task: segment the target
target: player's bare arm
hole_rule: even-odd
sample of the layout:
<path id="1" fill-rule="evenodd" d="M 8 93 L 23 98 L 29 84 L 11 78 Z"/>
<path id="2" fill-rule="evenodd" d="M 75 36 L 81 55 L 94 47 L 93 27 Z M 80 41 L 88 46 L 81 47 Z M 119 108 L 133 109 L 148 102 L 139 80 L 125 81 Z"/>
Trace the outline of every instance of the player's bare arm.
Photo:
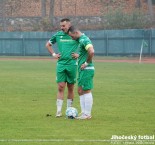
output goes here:
<path id="1" fill-rule="evenodd" d="M 92 61 L 92 59 L 94 55 L 94 50 L 93 46 L 92 46 L 88 48 L 88 54 L 87 63 L 93 62 Z"/>
<path id="2" fill-rule="evenodd" d="M 60 58 L 60 54 L 56 54 L 53 49 L 51 44 L 48 42 L 46 43 L 46 47 L 51 55 L 55 58 L 58 59 Z"/>
<path id="3" fill-rule="evenodd" d="M 91 47 L 89 47 L 87 51 L 88 51 L 88 56 L 87 61 L 83 64 L 81 65 L 81 69 L 84 69 L 91 61 L 92 63 L 92 59 L 94 55 L 94 49 L 92 45 Z"/>

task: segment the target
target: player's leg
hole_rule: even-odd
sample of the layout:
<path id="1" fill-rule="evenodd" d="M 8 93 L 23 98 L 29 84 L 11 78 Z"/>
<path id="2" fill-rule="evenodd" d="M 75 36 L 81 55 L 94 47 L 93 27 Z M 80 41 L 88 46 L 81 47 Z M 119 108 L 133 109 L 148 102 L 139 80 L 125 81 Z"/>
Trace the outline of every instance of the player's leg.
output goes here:
<path id="1" fill-rule="evenodd" d="M 85 107 L 85 112 L 83 113 L 87 116 L 85 117 L 88 118 L 86 117 L 91 118 L 91 114 L 93 103 L 93 97 L 91 91 L 92 90 L 86 90 L 88 91 L 84 91 Z"/>
<path id="2" fill-rule="evenodd" d="M 82 86 L 79 86 L 78 88 L 78 92 L 80 101 L 81 113 L 78 115 L 80 116 L 84 114 L 85 110 L 85 100 L 82 88 Z"/>
<path id="3" fill-rule="evenodd" d="M 74 97 L 74 84 L 71 84 L 67 83 L 68 93 L 67 97 L 68 95 L 67 100 L 67 108 L 72 106 L 73 101 Z"/>
<path id="4" fill-rule="evenodd" d="M 72 105 L 74 98 L 74 84 L 76 83 L 76 79 L 77 67 L 76 65 L 72 65 L 68 66 L 66 70 L 67 80 L 67 86 L 68 90 L 67 101 L 67 108 L 72 106 Z"/>
<path id="5" fill-rule="evenodd" d="M 62 83 L 58 83 L 58 88 L 57 99 L 56 103 L 57 107 L 57 110 L 56 117 L 61 117 L 62 116 L 62 112 L 61 114 L 62 110 L 61 112 L 64 98 L 64 92 L 66 83 L 64 82 L 60 82 Z"/>
<path id="6" fill-rule="evenodd" d="M 83 92 L 82 85 L 83 80 L 82 80 L 84 76 L 84 71 L 80 71 L 82 72 L 79 72 L 78 77 L 77 81 L 78 79 L 78 93 L 80 101 L 81 113 L 78 115 L 81 116 L 85 113 L 85 100 Z"/>
<path id="7" fill-rule="evenodd" d="M 61 113 L 64 97 L 64 92 L 66 84 L 66 80 L 65 67 L 62 65 L 57 65 L 57 76 L 56 80 L 58 85 L 57 84 L 58 90 L 57 95 L 57 99 L 56 103 L 57 107 L 56 117 L 61 117 L 62 115 L 62 113 Z"/>
<path id="8" fill-rule="evenodd" d="M 78 92 L 78 93 L 82 92 L 82 97 L 80 95 L 80 99 L 81 98 L 85 98 L 79 102 L 82 102 L 83 100 L 84 104 L 84 110 L 82 116 L 79 117 L 79 119 L 89 119 L 91 118 L 91 114 L 93 103 L 93 97 L 91 91 L 91 90 L 93 87 L 93 82 L 94 70 L 85 70 L 81 73 L 83 73 L 81 76 L 79 83 L 79 87 L 80 85 Z"/>

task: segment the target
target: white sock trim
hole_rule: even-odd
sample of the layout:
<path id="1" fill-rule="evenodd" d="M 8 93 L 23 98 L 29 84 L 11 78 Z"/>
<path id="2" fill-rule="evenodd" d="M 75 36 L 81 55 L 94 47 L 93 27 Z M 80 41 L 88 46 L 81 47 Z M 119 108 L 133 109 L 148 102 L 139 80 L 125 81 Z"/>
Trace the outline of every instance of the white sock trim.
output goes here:
<path id="1" fill-rule="evenodd" d="M 82 113 L 86 112 L 85 111 L 85 100 L 84 95 L 81 95 L 79 96 L 80 100 L 81 112 Z"/>
<path id="2" fill-rule="evenodd" d="M 85 102 L 85 112 L 84 112 L 86 115 L 91 116 L 91 112 L 93 104 L 93 97 L 91 91 L 90 93 L 84 94 Z"/>
<path id="3" fill-rule="evenodd" d="M 57 112 L 61 112 L 63 103 L 63 100 L 59 99 L 58 98 L 56 102 L 57 108 Z"/>
<path id="4" fill-rule="evenodd" d="M 73 99 L 67 99 L 67 108 L 70 107 L 72 107 L 73 101 Z"/>

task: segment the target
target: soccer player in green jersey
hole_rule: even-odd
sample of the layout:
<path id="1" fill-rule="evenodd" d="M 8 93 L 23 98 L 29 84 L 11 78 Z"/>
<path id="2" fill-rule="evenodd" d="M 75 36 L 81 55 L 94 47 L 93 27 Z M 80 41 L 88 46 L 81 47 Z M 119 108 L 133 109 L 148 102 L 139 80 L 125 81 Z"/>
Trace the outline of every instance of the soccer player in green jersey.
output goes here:
<path id="1" fill-rule="evenodd" d="M 78 43 L 74 40 L 67 34 L 68 30 L 71 25 L 71 23 L 69 19 L 65 18 L 66 19 L 62 19 L 60 22 L 61 31 L 59 31 L 52 36 L 50 40 L 46 43 L 46 46 L 49 52 L 54 58 L 58 59 L 57 63 L 56 72 L 56 80 L 58 84 L 58 88 L 57 99 L 56 103 L 57 107 L 56 117 L 61 117 L 62 115 L 62 108 L 64 97 L 64 92 L 66 84 L 67 84 L 68 92 L 67 103 L 67 107 L 71 107 L 74 96 L 74 84 L 76 81 L 77 63 L 78 54 L 74 52 L 76 52 L 77 51 Z M 52 46 L 52 45 L 56 43 L 57 43 L 59 53 L 56 54 Z"/>
<path id="2" fill-rule="evenodd" d="M 73 40 L 77 40 L 77 41 L 79 44 L 79 50 L 78 67 L 78 93 L 80 97 L 81 115 L 76 119 L 90 119 L 91 117 L 91 113 L 93 102 L 93 97 L 91 91 L 93 87 L 94 68 L 94 63 L 93 65 L 92 59 L 94 55 L 94 49 L 91 40 L 84 34 L 79 30 L 73 26 L 71 26 L 68 31 L 68 33 L 72 38 Z"/>

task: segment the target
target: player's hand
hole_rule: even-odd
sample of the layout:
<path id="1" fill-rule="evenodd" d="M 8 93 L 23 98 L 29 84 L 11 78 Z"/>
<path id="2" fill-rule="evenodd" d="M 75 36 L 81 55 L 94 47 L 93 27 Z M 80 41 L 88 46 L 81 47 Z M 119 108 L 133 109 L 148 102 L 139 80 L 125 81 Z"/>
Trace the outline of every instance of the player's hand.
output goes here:
<path id="1" fill-rule="evenodd" d="M 81 70 L 83 70 L 87 65 L 85 63 L 81 65 Z"/>
<path id="2" fill-rule="evenodd" d="M 58 59 L 62 56 L 58 53 L 59 54 L 55 54 L 53 57 L 53 58 Z"/>
<path id="3" fill-rule="evenodd" d="M 72 55 L 72 57 L 73 59 L 77 59 L 79 56 L 79 54 L 73 52 Z"/>

